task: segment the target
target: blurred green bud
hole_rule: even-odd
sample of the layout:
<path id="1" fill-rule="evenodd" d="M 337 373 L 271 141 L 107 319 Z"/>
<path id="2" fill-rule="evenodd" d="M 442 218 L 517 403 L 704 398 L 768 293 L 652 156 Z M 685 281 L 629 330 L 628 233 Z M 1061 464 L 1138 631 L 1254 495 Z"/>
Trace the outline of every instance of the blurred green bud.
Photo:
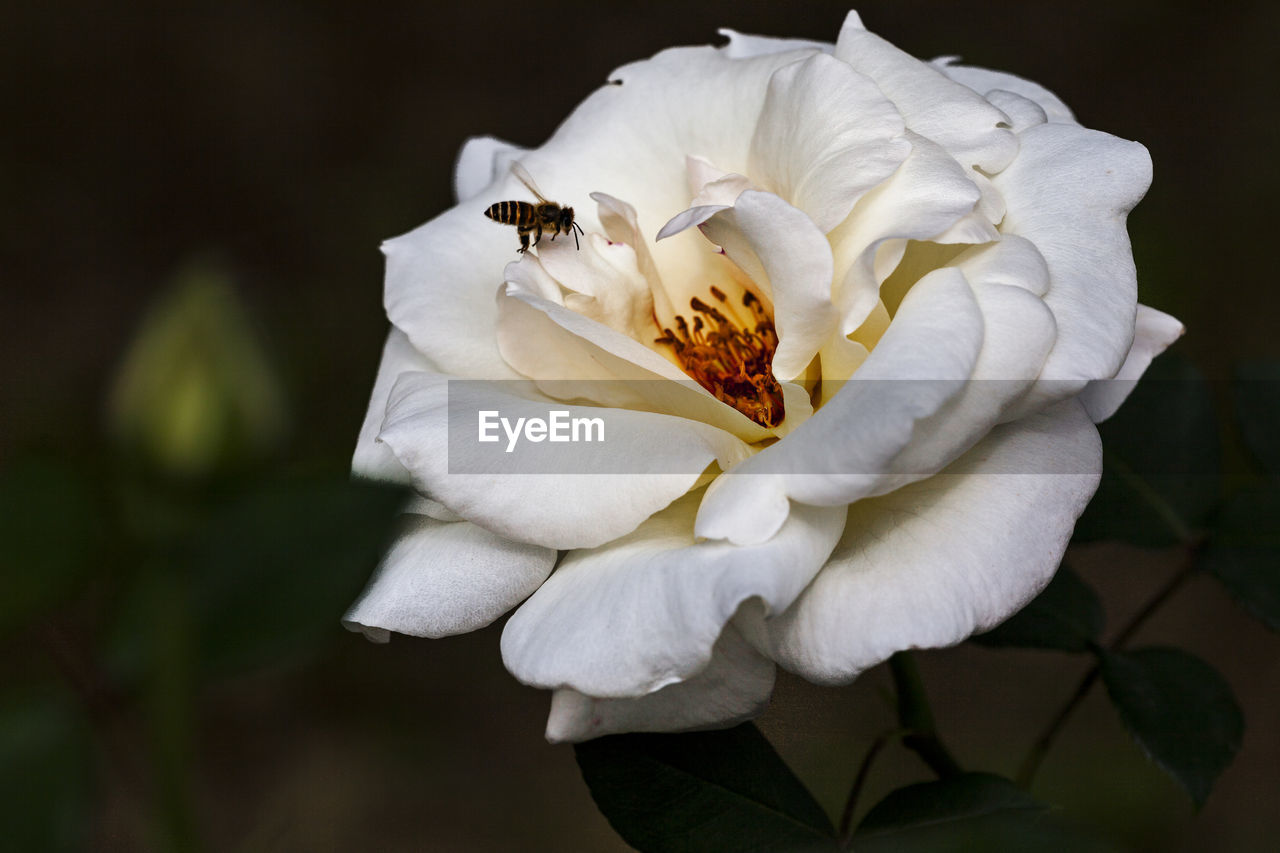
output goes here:
<path id="1" fill-rule="evenodd" d="M 213 266 L 195 265 L 179 274 L 171 287 L 156 300 L 130 346 L 114 384 L 110 401 L 110 423 L 113 435 L 123 448 L 147 465 L 167 474 L 182 477 L 199 477 L 261 458 L 277 447 L 285 431 L 285 405 L 280 385 L 254 332 L 251 323 L 227 276 Z"/>

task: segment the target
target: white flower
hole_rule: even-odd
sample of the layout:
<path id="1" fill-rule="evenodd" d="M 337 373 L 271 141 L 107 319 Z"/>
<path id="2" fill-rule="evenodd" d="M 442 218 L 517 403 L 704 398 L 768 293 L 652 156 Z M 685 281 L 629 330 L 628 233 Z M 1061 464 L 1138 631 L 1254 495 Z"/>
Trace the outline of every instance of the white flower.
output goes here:
<path id="1" fill-rule="evenodd" d="M 353 464 L 358 474 L 410 482 L 421 496 L 409 526 L 345 621 L 379 641 L 391 632 L 436 637 L 481 628 L 520 603 L 503 631 L 503 660 L 520 681 L 555 691 L 547 736 L 574 741 L 616 731 L 678 729 L 735 722 L 760 712 L 772 689 L 775 663 L 818 683 L 842 684 L 901 648 L 946 646 L 1002 621 L 1046 585 L 1099 478 L 1102 454 L 1095 424 L 1119 407 L 1132 381 L 1183 329 L 1175 319 L 1140 305 L 1124 217 L 1149 187 L 1151 163 L 1143 146 L 1079 126 L 1059 99 L 1037 84 L 995 71 L 914 59 L 866 30 L 851 12 L 834 45 L 728 34 L 727 47 L 676 48 L 619 69 L 537 150 L 523 151 L 489 138 L 469 141 L 456 167 L 457 207 L 387 245 L 386 309 L 393 324 Z M 518 412 L 553 403 L 575 415 L 608 414 L 610 473 L 527 474 L 494 468 L 477 446 L 450 438 L 447 414 L 462 407 Z M 510 171 L 518 159 L 552 200 L 574 206 L 583 244 L 546 239 L 515 263 L 516 234 L 481 215 L 495 201 L 531 198 Z M 522 380 L 453 386 L 449 379 Z M 492 474 L 458 473 L 472 463 Z"/>

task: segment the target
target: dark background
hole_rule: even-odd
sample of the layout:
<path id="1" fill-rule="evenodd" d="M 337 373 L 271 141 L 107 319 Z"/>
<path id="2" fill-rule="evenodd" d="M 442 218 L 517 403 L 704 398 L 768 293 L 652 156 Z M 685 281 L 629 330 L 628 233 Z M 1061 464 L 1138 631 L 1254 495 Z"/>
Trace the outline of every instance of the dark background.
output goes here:
<path id="1" fill-rule="evenodd" d="M 487 133 L 533 147 L 615 67 L 672 45 L 716 42 L 715 28 L 834 40 L 845 4 L 737 2 L 606 4 L 247 2 L 74 2 L 10 7 L 0 39 L 0 276 L 1 461 L 40 455 L 96 469 L 107 467 L 106 392 L 145 310 L 192 260 L 213 259 L 235 284 L 283 387 L 291 429 L 271 465 L 340 475 L 348 463 L 384 337 L 379 241 L 415 227 L 451 204 L 452 161 L 465 137 Z M 375 646 L 342 631 L 334 627 L 311 645 L 195 687 L 191 772 L 192 832 L 209 849 L 624 850 L 592 805 L 569 750 L 541 740 L 548 696 L 520 686 L 501 669 L 497 627 L 466 637 Z M 1083 124 L 1145 143 L 1156 165 L 1153 189 L 1130 219 L 1142 299 L 1183 319 L 1189 332 L 1177 348 L 1217 379 L 1239 359 L 1277 354 L 1274 239 L 1280 133 L 1272 86 L 1280 77 L 1280 8 L 1263 2 L 1174 7 L 1160 2 L 930 3 L 896 0 L 860 4 L 865 25 L 918 57 L 953 54 L 1041 82 L 1066 100 Z M 1249 724 L 1243 751 L 1199 816 L 1180 792 L 1139 755 L 1100 696 L 1089 700 L 1047 761 L 1035 792 L 1132 850 L 1272 850 L 1280 837 L 1279 645 L 1207 581 L 1196 581 L 1143 631 L 1142 641 L 1182 643 L 1219 666 L 1238 693 Z M 1007 773 L 1074 682 L 1082 664 L 1054 655 L 963 648 L 920 656 L 944 731 L 962 760 Z M 762 727 L 829 809 L 838 809 L 860 754 L 891 717 L 880 695 L 888 680 L 876 671 L 847 689 L 818 689 L 784 677 Z M 85 779 L 59 819 L 65 844 L 126 850 L 157 843 L 146 792 L 117 773 L 102 746 L 89 747 Z M 1071 557 L 1118 621 L 1170 572 L 1174 554 L 1092 545 Z M 36 622 L 0 638 L 0 676 L 17 691 L 58 678 Z M 113 619 L 102 598 L 71 597 L 50 615 L 78 655 L 93 659 Z M 926 775 L 905 753 L 880 764 L 869 795 Z M 112 711 L 89 730 L 94 745 L 118 726 Z M 529 70 L 533 60 L 553 62 L 554 76 Z"/>

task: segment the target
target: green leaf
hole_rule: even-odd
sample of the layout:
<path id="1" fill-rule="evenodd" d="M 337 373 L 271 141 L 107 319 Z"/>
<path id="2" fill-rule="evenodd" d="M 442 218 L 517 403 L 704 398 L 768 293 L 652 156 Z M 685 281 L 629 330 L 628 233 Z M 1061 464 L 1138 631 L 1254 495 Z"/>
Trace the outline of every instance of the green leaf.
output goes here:
<path id="1" fill-rule="evenodd" d="M 1024 790 L 1005 778 L 990 773 L 970 772 L 936 781 L 910 785 L 892 792 L 872 808 L 859 824 L 856 835 L 862 836 L 900 831 L 908 828 L 969 820 L 980 816 L 1007 811 L 1043 811 L 1046 807 L 1036 801 Z"/>
<path id="2" fill-rule="evenodd" d="M 1008 779 L 988 773 L 967 773 L 937 781 L 910 785 L 890 793 L 867 813 L 857 828 L 852 849 L 860 853 L 924 851 L 934 853 L 947 851 L 1010 850 L 1099 851 L 1107 849 L 1106 845 L 1046 816 L 1046 807 Z"/>
<path id="3" fill-rule="evenodd" d="M 754 725 L 744 724 L 728 730 L 682 734 L 630 734 L 605 737 L 575 745 L 578 765 L 596 803 L 622 839 L 643 853 L 688 851 L 700 853 L 763 851 L 836 851 L 835 832 L 827 816 Z"/>
<path id="4" fill-rule="evenodd" d="M 0 598 L 0 635 L 16 628 L 68 595 L 85 576 L 94 548 L 101 513 L 86 482 L 74 470 L 55 462 L 30 458 L 17 461 L 0 475 L 0 570 L 4 591 Z"/>
<path id="5" fill-rule="evenodd" d="M 327 635 L 338 634 L 340 617 L 366 582 L 393 533 L 406 495 L 401 488 L 365 482 L 349 482 L 344 478 L 275 484 L 251 493 L 227 509 L 197 540 L 192 558 L 194 576 L 191 593 L 205 668 L 217 673 L 269 665 L 317 647 Z"/>
<path id="6" fill-rule="evenodd" d="M 1201 374 L 1190 362 L 1176 356 L 1167 355 L 1156 360 L 1117 414 L 1099 426 L 1104 448 L 1104 468 L 1100 487 L 1078 522 L 1075 534 L 1076 541 L 1118 540 L 1141 546 L 1160 547 L 1191 540 L 1217 503 L 1220 487 L 1220 451 L 1217 421 L 1210 389 Z"/>
<path id="7" fill-rule="evenodd" d="M 64 697 L 52 692 L 7 693 L 0 702 L 0 826 L 4 827 L 4 849 L 27 851 L 69 851 L 86 849 L 93 756 L 84 722 Z"/>
<path id="8" fill-rule="evenodd" d="M 1274 484 L 1264 488 L 1247 490 L 1236 494 L 1224 508 L 1213 536 L 1207 544 L 1200 565 L 1221 581 L 1242 606 L 1273 630 L 1280 631 L 1280 488 Z"/>
<path id="9" fill-rule="evenodd" d="M 1046 649 L 1074 652 L 1086 651 L 1095 643 L 1104 623 L 1102 606 L 1094 590 L 1067 566 L 1063 565 L 1047 587 L 1025 607 L 995 628 L 971 638 L 973 642 L 986 646 Z"/>
<path id="10" fill-rule="evenodd" d="M 1100 657 L 1102 678 L 1120 717 L 1146 754 L 1188 792 L 1198 807 L 1204 803 L 1218 775 L 1227 767 L 1240 747 L 1244 725 L 1242 714 L 1229 685 L 1213 667 L 1187 652 L 1170 648 L 1149 648 L 1125 652 L 1103 652 Z"/>
<path id="11" fill-rule="evenodd" d="M 1280 475 L 1280 361 L 1247 362 L 1236 367 L 1235 399 L 1236 415 L 1245 442 L 1266 471 L 1273 475 Z"/>

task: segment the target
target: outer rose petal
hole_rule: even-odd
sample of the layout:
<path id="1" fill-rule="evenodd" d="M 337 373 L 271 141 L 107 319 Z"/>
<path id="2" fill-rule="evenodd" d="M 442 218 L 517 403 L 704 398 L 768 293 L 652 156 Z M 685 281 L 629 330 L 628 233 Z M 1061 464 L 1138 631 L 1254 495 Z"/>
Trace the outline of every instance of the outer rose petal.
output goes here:
<path id="1" fill-rule="evenodd" d="M 466 521 L 448 523 L 421 516 L 411 516 L 411 527 L 401 535 L 343 621 L 350 630 L 361 631 L 372 640 L 386 643 L 389 632 L 433 638 L 468 632 L 486 626 L 532 593 L 549 575 L 557 557 L 555 550 L 509 541 Z"/>
<path id="2" fill-rule="evenodd" d="M 1009 73 L 973 66 L 958 65 L 959 57 L 941 57 L 932 61 L 932 65 L 950 78 L 972 89 L 983 96 L 996 89 L 1017 94 L 1037 103 L 1043 110 L 1048 122 L 1076 124 L 1075 119 L 1069 108 L 1053 93 L 1039 84 Z"/>
<path id="3" fill-rule="evenodd" d="M 562 402 L 522 397 L 495 383 L 465 383 L 449 388 L 449 377 L 425 372 L 402 375 L 393 388 L 381 437 L 393 450 L 402 465 L 412 473 L 415 487 L 469 520 L 507 538 L 559 549 L 593 547 L 633 531 L 642 521 L 691 489 L 712 462 L 729 468 L 747 454 L 746 446 L 729 434 L 699 422 L 647 412 L 574 406 Z M 668 473 L 518 473 L 520 453 L 500 459 L 500 467 L 491 473 L 450 473 L 450 467 L 474 472 L 494 463 L 477 444 L 458 442 L 450 447 L 450 416 L 493 409 L 513 422 L 520 417 L 546 417 L 550 407 L 568 412 L 568 417 L 604 417 L 609 427 L 606 448 L 622 470 L 672 472 Z M 582 450 L 581 462 L 588 466 L 592 457 Z"/>
<path id="4" fill-rule="evenodd" d="M 1034 596 L 1051 579 L 1070 538 L 1075 521 L 1097 487 L 1101 471 L 1101 446 L 1096 430 L 1079 402 L 1068 400 L 1044 412 L 998 428 L 942 474 L 878 498 L 851 505 L 845 535 L 828 564 L 791 609 L 768 622 L 773 658 L 782 666 L 818 683 L 843 684 L 901 649 L 947 646 L 1000 622 Z"/>
<path id="5" fill-rule="evenodd" d="M 999 89 L 985 93 L 985 98 L 1010 118 L 1010 128 L 1018 134 L 1030 127 L 1047 122 L 1047 114 L 1039 104 L 1025 96 Z"/>
<path id="6" fill-rule="evenodd" d="M 427 358 L 414 349 L 407 336 L 394 326 L 389 333 L 378 370 L 368 409 L 357 440 L 352 462 L 353 474 L 377 480 L 407 484 L 411 481 L 411 476 L 398 461 L 390 448 L 376 440 L 385 420 L 387 401 L 394 383 L 401 373 L 436 369 Z"/>
<path id="7" fill-rule="evenodd" d="M 841 534 L 845 508 L 796 507 L 778 534 L 761 545 L 744 548 L 722 542 L 695 542 L 692 523 L 697 503 L 697 494 L 688 496 L 644 523 L 632 534 L 598 548 L 569 553 L 549 580 L 508 620 L 501 642 L 505 666 L 524 683 L 545 688 L 569 688 L 594 697 L 641 697 L 704 671 L 725 625 L 748 599 L 759 598 L 771 614 L 785 610 L 824 563 Z"/>
<path id="8" fill-rule="evenodd" d="M 498 198 L 476 197 L 448 211 L 407 234 L 382 244 L 387 266 L 384 302 L 389 319 L 409 336 L 415 347 L 445 372 L 458 376 L 493 379 L 517 379 L 519 375 L 502 359 L 492 332 L 496 318 L 494 295 L 502 279 L 502 268 L 519 245 L 512 229 L 482 227 L 484 209 Z"/>
<path id="9" fill-rule="evenodd" d="M 501 179 L 509 167 L 510 162 L 524 153 L 524 149 L 491 136 L 480 136 L 467 139 L 460 150 L 454 173 L 455 197 L 459 202 L 473 198 L 488 187 Z"/>
<path id="10" fill-rule="evenodd" d="M 599 699 L 568 689 L 554 691 L 546 732 L 549 742 L 575 742 L 618 732 L 656 731 L 664 732 L 728 726 L 754 718 L 765 709 L 774 684 L 775 665 L 756 650 L 730 622 L 713 648 L 711 658 L 705 669 L 682 681 L 637 698 Z"/>
<path id="11" fill-rule="evenodd" d="M 872 79 L 897 107 L 913 131 L 940 144 L 964 166 L 977 166 L 989 175 L 998 172 L 1010 163 L 1018 152 L 1018 140 L 1008 128 L 1008 118 L 974 91 L 949 79 L 942 71 L 912 57 L 878 36 L 866 31 L 856 13 L 850 12 L 836 42 L 835 56 Z"/>
<path id="12" fill-rule="evenodd" d="M 1117 373 L 1132 344 L 1137 301 L 1136 275 L 1125 223 L 1126 213 L 1143 197 L 1151 181 L 1151 161 L 1144 146 L 1073 125 L 1043 124 L 1023 132 L 1021 154 L 1007 170 L 992 179 L 1009 203 L 1001 231 L 1024 237 L 1034 244 L 1047 263 L 1051 283 L 1045 299 L 1058 324 L 1058 339 L 1045 364 L 1040 385 L 1028 401 L 1026 411 L 1080 391 L 1088 380 L 1109 378 Z"/>
<path id="13" fill-rule="evenodd" d="M 1139 303 L 1137 311 L 1134 342 L 1121 368 L 1113 379 L 1091 381 L 1079 397 L 1095 423 L 1101 423 L 1113 415 L 1131 392 L 1153 359 L 1186 332 L 1183 324 L 1171 316 Z"/>
<path id="14" fill-rule="evenodd" d="M 835 47 L 829 43 L 791 38 L 778 38 L 739 33 L 729 28 L 721 28 L 717 32 L 730 40 L 724 49 L 730 58 L 744 58 L 803 49 L 812 49 L 830 53 Z"/>

